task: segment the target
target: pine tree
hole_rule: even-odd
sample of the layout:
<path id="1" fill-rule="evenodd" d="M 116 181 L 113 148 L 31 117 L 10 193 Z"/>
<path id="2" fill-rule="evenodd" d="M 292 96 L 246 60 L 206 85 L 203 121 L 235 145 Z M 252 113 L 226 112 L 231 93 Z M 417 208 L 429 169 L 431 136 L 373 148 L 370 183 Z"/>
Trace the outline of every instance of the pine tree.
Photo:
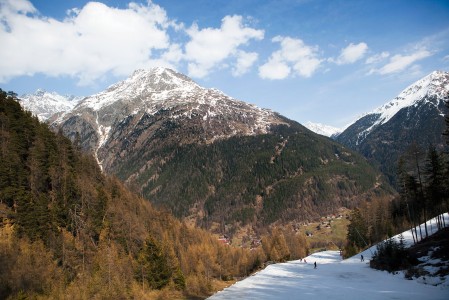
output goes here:
<path id="1" fill-rule="evenodd" d="M 368 229 L 365 221 L 359 209 L 355 208 L 352 212 L 350 216 L 350 223 L 348 226 L 347 240 L 353 245 L 359 249 L 362 249 L 368 246 L 367 242 L 368 238 Z"/>
<path id="2" fill-rule="evenodd" d="M 172 271 L 169 266 L 167 259 L 162 250 L 162 249 L 154 238 L 150 236 L 146 239 L 145 244 L 139 255 L 139 260 L 140 268 L 138 276 L 140 275 L 142 283 L 147 282 L 152 289 L 161 289 L 169 283 L 172 276 Z"/>
<path id="3" fill-rule="evenodd" d="M 428 205 L 433 217 L 433 216 L 438 215 L 441 210 L 441 206 L 443 202 L 444 192 L 444 167 L 443 162 L 439 154 L 434 146 L 430 146 L 428 151 L 427 156 L 426 164 L 424 169 L 424 173 L 426 177 L 426 196 Z M 441 229 L 442 225 L 438 217 L 438 227 Z"/>

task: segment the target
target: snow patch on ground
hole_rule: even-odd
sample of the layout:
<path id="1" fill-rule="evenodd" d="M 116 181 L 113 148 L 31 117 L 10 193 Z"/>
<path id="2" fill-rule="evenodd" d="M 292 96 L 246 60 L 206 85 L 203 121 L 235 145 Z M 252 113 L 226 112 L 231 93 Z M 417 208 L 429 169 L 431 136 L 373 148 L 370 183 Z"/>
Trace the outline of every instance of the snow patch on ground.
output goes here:
<path id="1" fill-rule="evenodd" d="M 425 277 L 414 280 L 406 280 L 402 272 L 391 274 L 385 271 L 374 270 L 369 267 L 369 260 L 376 249 L 375 246 L 355 256 L 345 260 L 340 259 L 339 251 L 327 251 L 315 253 L 305 258 L 306 262 L 298 260 L 279 264 L 271 265 L 251 276 L 223 290 L 208 298 L 212 300 L 229 299 L 255 299 L 259 300 L 270 299 L 326 299 L 337 300 L 360 299 L 366 300 L 383 299 L 405 299 L 409 300 L 434 299 L 449 300 L 449 278 L 444 279 L 446 283 L 434 286 L 440 278 Z M 411 231 L 407 231 L 402 234 L 408 244 L 412 243 Z M 361 262 L 360 255 L 364 255 L 365 261 Z M 436 226 L 432 226 L 432 233 L 436 231 Z M 317 262 L 317 269 L 314 269 L 314 262 Z M 445 218 L 449 220 L 449 216 L 445 213 Z M 399 234 L 395 238 L 399 238 Z"/>

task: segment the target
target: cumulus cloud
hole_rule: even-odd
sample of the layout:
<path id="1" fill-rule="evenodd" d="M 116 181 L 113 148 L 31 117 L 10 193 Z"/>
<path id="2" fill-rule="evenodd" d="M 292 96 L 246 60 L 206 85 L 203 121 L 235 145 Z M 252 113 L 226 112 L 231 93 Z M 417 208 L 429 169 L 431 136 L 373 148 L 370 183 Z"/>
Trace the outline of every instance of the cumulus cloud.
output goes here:
<path id="1" fill-rule="evenodd" d="M 284 79 L 288 77 L 291 71 L 291 69 L 288 64 L 279 59 L 271 58 L 270 58 L 267 63 L 266 63 L 259 67 L 259 75 L 261 78 L 268 79 Z"/>
<path id="2" fill-rule="evenodd" d="M 97 2 L 89 2 L 82 8 L 69 10 L 65 19 L 61 21 L 40 15 L 28 0 L 0 0 L 0 39 L 2 43 L 0 50 L 0 81 L 5 81 L 15 76 L 30 75 L 41 73 L 51 76 L 72 76 L 79 79 L 79 84 L 88 84 L 110 72 L 115 75 L 127 75 L 137 68 L 158 65 L 169 66 L 181 59 L 180 46 L 170 44 L 167 28 L 175 24 L 168 19 L 165 10 L 150 2 L 143 4 L 130 3 L 127 8 L 123 9 L 112 8 Z M 163 55 L 155 56 L 154 51 L 161 51 Z"/>
<path id="3" fill-rule="evenodd" d="M 432 55 L 432 53 L 426 49 L 419 49 L 414 52 L 408 55 L 402 55 L 398 54 L 391 57 L 388 63 L 382 67 L 377 69 L 373 69 L 368 73 L 377 73 L 383 75 L 401 72 L 405 70 L 411 66 L 416 62 Z"/>
<path id="4" fill-rule="evenodd" d="M 358 44 L 354 44 L 352 43 L 350 44 L 346 47 L 342 49 L 339 56 L 336 60 L 334 59 L 330 59 L 330 61 L 335 63 L 339 65 L 347 64 L 351 64 L 363 58 L 368 49 L 368 47 L 366 43 L 362 42 Z"/>
<path id="5" fill-rule="evenodd" d="M 80 8 L 69 9 L 63 20 L 42 16 L 28 0 L 0 0 L 0 39 L 2 43 L 0 50 L 0 82 L 4 82 L 14 77 L 26 75 L 44 74 L 50 76 L 70 76 L 78 79 L 79 85 L 88 85 L 108 73 L 118 76 L 129 75 L 135 68 L 147 68 L 155 66 L 163 66 L 176 68 L 181 64 L 187 63 L 189 76 L 204 77 L 215 69 L 229 67 L 234 76 L 240 76 L 249 71 L 258 58 L 258 53 L 243 50 L 250 41 L 263 39 L 264 31 L 248 27 L 241 16 L 227 16 L 222 19 L 221 28 L 200 28 L 195 24 L 189 28 L 168 18 L 165 10 L 150 1 L 146 4 L 129 3 L 125 9 L 114 8 L 98 2 L 89 2 Z M 173 43 L 170 38 L 170 34 L 176 34 L 183 38 L 187 37 L 186 43 Z"/>
<path id="6" fill-rule="evenodd" d="M 207 75 L 213 68 L 222 67 L 231 60 L 236 60 L 234 63 L 234 73 L 240 75 L 248 70 L 257 58 L 256 53 L 248 53 L 241 49 L 242 46 L 247 45 L 250 40 L 261 40 L 264 36 L 264 31 L 255 29 L 247 26 L 243 23 L 243 18 L 236 15 L 234 16 L 227 16 L 222 19 L 222 23 L 220 28 L 209 28 L 199 29 L 198 25 L 194 24 L 187 30 L 190 40 L 185 47 L 185 55 L 184 59 L 188 62 L 188 72 L 190 76 L 202 78 Z"/>
<path id="7" fill-rule="evenodd" d="M 305 77 L 310 77 L 319 67 L 322 61 L 318 57 L 318 47 L 306 45 L 302 40 L 289 37 L 277 36 L 271 41 L 280 43 L 280 49 L 272 53 L 267 62 L 259 67 L 259 77 L 266 79 L 282 79 L 286 78 L 292 74 L 296 74 Z"/>

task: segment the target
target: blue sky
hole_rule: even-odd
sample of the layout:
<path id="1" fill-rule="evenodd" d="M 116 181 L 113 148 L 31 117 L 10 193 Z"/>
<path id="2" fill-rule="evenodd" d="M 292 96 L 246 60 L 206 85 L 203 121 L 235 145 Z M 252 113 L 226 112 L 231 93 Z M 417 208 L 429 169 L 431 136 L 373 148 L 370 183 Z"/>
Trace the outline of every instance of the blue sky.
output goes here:
<path id="1" fill-rule="evenodd" d="M 344 126 L 361 114 L 372 110 L 393 98 L 410 84 L 435 70 L 449 71 L 449 1 L 427 0 L 344 0 L 238 0 L 141 1 L 103 0 L 96 2 L 80 0 L 0 0 L 0 88 L 14 91 L 20 94 L 34 92 L 38 87 L 63 94 L 88 95 L 102 91 L 111 84 L 128 77 L 135 69 L 165 66 L 173 68 L 189 76 L 204 87 L 216 88 L 235 98 L 274 110 L 301 123 L 309 121 L 340 127 Z"/>

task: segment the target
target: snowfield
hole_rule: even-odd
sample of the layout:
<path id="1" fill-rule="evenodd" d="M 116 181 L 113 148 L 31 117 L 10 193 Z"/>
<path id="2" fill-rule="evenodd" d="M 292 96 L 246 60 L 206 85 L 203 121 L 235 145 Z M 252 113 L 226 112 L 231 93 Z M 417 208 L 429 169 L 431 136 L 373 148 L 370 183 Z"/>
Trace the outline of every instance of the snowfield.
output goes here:
<path id="1" fill-rule="evenodd" d="M 449 299 L 449 278 L 443 278 L 442 282 L 438 280 L 439 286 L 425 284 L 425 279 L 421 278 L 417 280 L 407 280 L 401 272 L 395 275 L 382 271 L 374 270 L 369 267 L 369 261 L 376 248 L 375 246 L 347 260 L 342 260 L 338 251 L 330 251 L 318 252 L 306 257 L 307 263 L 298 260 L 285 263 L 271 265 L 251 276 L 217 293 L 209 298 L 210 300 L 229 299 L 321 299 L 338 300 L 361 299 L 365 300 L 380 299 L 405 299 L 409 300 L 436 299 Z M 412 240 L 410 231 L 402 233 L 407 242 Z M 431 233 L 436 229 L 434 221 Z M 361 254 L 365 257 L 365 261 L 361 262 Z M 314 269 L 314 262 L 317 262 L 317 269 Z"/>

